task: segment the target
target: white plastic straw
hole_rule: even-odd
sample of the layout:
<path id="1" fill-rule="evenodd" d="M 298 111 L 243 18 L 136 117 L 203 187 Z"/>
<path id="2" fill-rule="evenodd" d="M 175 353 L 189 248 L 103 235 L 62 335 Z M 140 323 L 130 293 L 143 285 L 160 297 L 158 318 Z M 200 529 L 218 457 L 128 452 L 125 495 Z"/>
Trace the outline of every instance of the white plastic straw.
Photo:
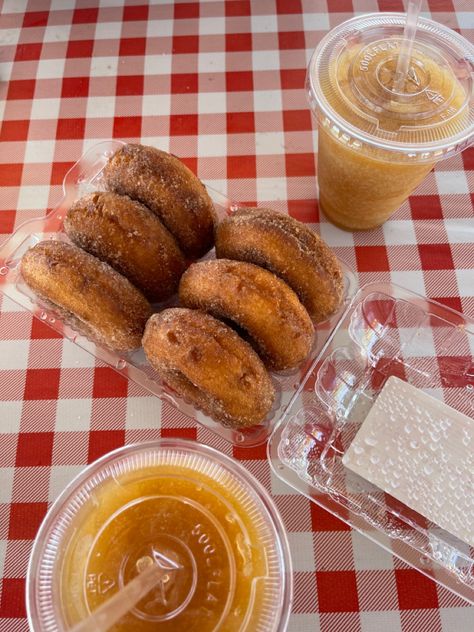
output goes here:
<path id="1" fill-rule="evenodd" d="M 150 591 L 166 574 L 173 573 L 181 567 L 171 560 L 160 555 L 169 564 L 168 568 L 162 566 L 156 563 L 150 558 L 140 558 L 137 563 L 138 575 L 99 607 L 93 611 L 91 615 L 73 627 L 69 632 L 104 632 L 114 625 L 142 599 L 147 595 Z M 141 565 L 145 569 L 139 568 L 138 562 L 149 560 L 150 563 Z"/>
<path id="2" fill-rule="evenodd" d="M 413 46 L 417 29 L 417 21 L 421 8 L 422 0 L 408 0 L 407 17 L 403 35 L 403 40 L 400 49 L 395 76 L 393 87 L 393 92 L 402 92 L 404 87 L 406 78 L 409 68 Z"/>

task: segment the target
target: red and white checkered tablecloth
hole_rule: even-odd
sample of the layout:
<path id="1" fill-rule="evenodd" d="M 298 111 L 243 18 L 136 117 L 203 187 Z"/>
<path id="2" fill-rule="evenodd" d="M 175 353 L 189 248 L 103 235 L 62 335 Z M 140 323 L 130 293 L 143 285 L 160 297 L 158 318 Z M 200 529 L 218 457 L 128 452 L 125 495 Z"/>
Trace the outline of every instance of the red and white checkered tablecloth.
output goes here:
<path id="1" fill-rule="evenodd" d="M 350 234 L 336 229 L 319 214 L 316 197 L 317 141 L 304 90 L 305 69 L 311 53 L 327 30 L 358 13 L 404 9 L 401 0 L 207 0 L 171 3 L 164 0 L 4 0 L 1 11 L 0 92 L 2 117 L 0 161 L 0 242 L 25 220 L 45 214 L 60 200 L 63 175 L 85 150 L 102 139 L 117 138 L 154 145 L 178 155 L 208 184 L 242 203 L 268 205 L 309 223 L 358 273 L 359 285 L 373 280 L 392 281 L 474 316 L 474 149 L 439 165 L 389 222 L 371 233 Z M 27 631 L 24 597 L 26 567 L 33 539 L 49 504 L 84 465 L 118 445 L 165 436 L 189 437 L 210 444 L 239 460 L 270 490 L 288 530 L 295 572 L 295 596 L 289 631 L 294 632 L 462 632 L 474 629 L 474 608 L 411 569 L 273 477 L 266 459 L 265 447 L 250 449 L 233 447 L 111 370 L 8 300 L 0 296 L 0 628 L 2 632 Z M 474 41 L 474 6 L 471 0 L 425 0 L 422 14 L 446 24 Z"/>

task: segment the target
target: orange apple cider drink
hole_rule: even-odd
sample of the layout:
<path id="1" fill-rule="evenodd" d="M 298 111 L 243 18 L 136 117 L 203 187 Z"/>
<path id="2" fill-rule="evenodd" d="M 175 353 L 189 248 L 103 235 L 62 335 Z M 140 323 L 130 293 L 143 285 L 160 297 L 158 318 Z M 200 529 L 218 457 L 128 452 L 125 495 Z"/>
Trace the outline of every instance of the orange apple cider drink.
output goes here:
<path id="1" fill-rule="evenodd" d="M 472 100 L 474 46 L 450 29 L 429 20 L 419 19 L 408 72 L 402 90 L 394 93 L 393 85 L 402 38 L 405 14 L 382 14 L 357 17 L 337 27 L 324 38 L 314 52 L 308 69 L 307 84 L 309 101 L 318 121 L 318 176 L 320 208 L 329 220 L 341 228 L 352 230 L 365 230 L 380 226 L 393 214 L 422 181 L 438 161 L 461 151 L 474 141 L 474 110 Z"/>
<path id="2" fill-rule="evenodd" d="M 49 591 L 50 604 L 59 624 L 56 628 L 33 627 L 33 629 L 69 630 L 88 617 L 142 571 L 143 562 L 158 564 L 166 571 L 146 595 L 110 629 L 114 632 L 134 631 L 193 632 L 283 631 L 288 616 L 291 585 L 285 555 L 286 540 L 278 519 L 276 523 L 247 474 L 211 449 L 184 441 L 174 441 L 172 447 L 148 447 L 124 448 L 125 455 L 103 466 L 80 488 L 66 512 L 71 511 L 72 522 L 57 553 L 55 604 Z"/>

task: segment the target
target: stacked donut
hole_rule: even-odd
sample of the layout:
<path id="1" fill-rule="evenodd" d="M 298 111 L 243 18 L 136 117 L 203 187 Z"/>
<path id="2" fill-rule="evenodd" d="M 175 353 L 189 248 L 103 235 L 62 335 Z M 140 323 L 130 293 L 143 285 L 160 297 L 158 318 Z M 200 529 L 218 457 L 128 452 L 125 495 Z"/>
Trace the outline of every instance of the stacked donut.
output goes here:
<path id="1" fill-rule="evenodd" d="M 146 327 L 143 345 L 149 361 L 169 385 L 224 425 L 239 428 L 261 423 L 267 416 L 274 402 L 275 391 L 266 369 L 280 371 L 298 366 L 309 355 L 314 335 L 314 324 L 328 318 L 341 305 L 343 290 L 342 272 L 336 257 L 319 237 L 304 225 L 291 218 L 267 209 L 242 209 L 218 224 L 215 235 L 216 259 L 192 264 L 180 279 L 179 297 L 182 308 L 169 309 L 151 317 Z"/>
<path id="2" fill-rule="evenodd" d="M 72 243 L 56 240 L 41 242 L 27 252 L 22 259 L 21 269 L 23 278 L 44 304 L 58 312 L 63 321 L 96 342 L 118 352 L 126 352 L 140 347 L 145 325 L 152 312 L 151 304 L 165 300 L 176 292 L 180 278 L 186 267 L 186 259 L 200 257 L 212 247 L 214 240 L 215 210 L 204 186 L 188 168 L 175 157 L 152 147 L 130 144 L 118 150 L 106 164 L 103 174 L 107 192 L 97 191 L 78 200 L 70 207 L 64 222 L 65 231 Z"/>
<path id="3" fill-rule="evenodd" d="M 217 225 L 214 208 L 202 183 L 174 156 L 150 147 L 126 144 L 112 156 L 102 172 L 107 191 L 91 193 L 72 204 L 63 225 L 72 244 L 56 240 L 37 244 L 22 259 L 22 275 L 27 284 L 71 326 L 97 342 L 122 353 L 142 346 L 150 363 L 171 388 L 225 426 L 240 428 L 259 424 L 267 417 L 276 396 L 268 370 L 279 371 L 296 367 L 309 355 L 314 336 L 314 324 L 328 318 L 341 305 L 343 288 L 342 273 L 336 257 L 316 234 L 294 219 L 266 209 L 241 209 Z M 153 315 L 150 303 L 163 302 L 178 291 L 181 307 L 165 309 Z M 185 271 L 188 261 L 202 256 L 215 244 L 217 259 L 194 263 Z"/>

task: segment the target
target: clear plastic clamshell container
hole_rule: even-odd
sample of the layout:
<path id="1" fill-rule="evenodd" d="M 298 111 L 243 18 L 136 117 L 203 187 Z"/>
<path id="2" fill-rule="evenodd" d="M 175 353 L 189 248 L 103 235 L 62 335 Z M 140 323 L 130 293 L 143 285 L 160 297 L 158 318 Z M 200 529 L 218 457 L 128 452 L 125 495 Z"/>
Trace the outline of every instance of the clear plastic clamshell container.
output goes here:
<path id="1" fill-rule="evenodd" d="M 64 196 L 54 210 L 46 216 L 26 222 L 0 247 L 0 291 L 65 336 L 130 379 L 229 441 L 243 447 L 251 447 L 265 442 L 268 438 L 287 405 L 300 386 L 301 378 L 313 363 L 335 325 L 356 291 L 355 275 L 347 265 L 341 262 L 344 274 L 344 299 L 338 312 L 329 320 L 316 326 L 315 342 L 308 358 L 295 370 L 271 374 L 277 394 L 273 408 L 264 423 L 247 429 L 237 430 L 226 428 L 181 398 L 164 384 L 146 360 L 143 350 L 121 355 L 93 343 L 66 324 L 50 309 L 41 304 L 22 279 L 19 269 L 20 259 L 26 251 L 40 241 L 47 239 L 69 240 L 63 229 L 63 221 L 68 209 L 74 201 L 86 194 L 96 190 L 104 190 L 102 170 L 110 156 L 125 143 L 117 140 L 110 140 L 99 143 L 88 150 L 66 175 L 63 184 Z M 207 186 L 208 193 L 213 201 L 219 220 L 237 210 L 239 205 L 230 201 L 223 195 Z M 164 303 L 155 305 L 155 311 L 178 304 L 176 296 Z M 203 259 L 215 258 L 214 248 Z"/>
<path id="2" fill-rule="evenodd" d="M 462 471 L 455 461 L 442 475 L 450 498 L 434 490 L 431 499 L 434 506 L 440 506 L 448 500 L 454 516 L 462 505 L 468 514 L 461 519 L 474 524 L 474 322 L 452 310 L 395 285 L 372 283 L 361 289 L 335 329 L 323 350 L 306 375 L 297 393 L 271 437 L 268 448 L 273 469 L 281 479 L 415 568 L 468 601 L 474 604 L 474 547 L 445 530 L 396 498 L 346 467 L 343 459 L 388 379 L 395 376 L 446 404 L 466 416 L 457 439 L 451 434 L 449 418 L 443 420 L 438 428 L 426 427 L 420 442 L 411 441 L 412 459 L 428 473 L 437 467 L 441 471 L 455 440 L 465 460 Z M 418 431 L 412 410 L 402 404 L 406 412 L 391 419 L 402 434 Z M 396 470 L 394 465 L 400 455 L 387 453 L 379 467 L 387 468 L 388 479 Z M 393 479 L 394 488 L 401 483 Z"/>

